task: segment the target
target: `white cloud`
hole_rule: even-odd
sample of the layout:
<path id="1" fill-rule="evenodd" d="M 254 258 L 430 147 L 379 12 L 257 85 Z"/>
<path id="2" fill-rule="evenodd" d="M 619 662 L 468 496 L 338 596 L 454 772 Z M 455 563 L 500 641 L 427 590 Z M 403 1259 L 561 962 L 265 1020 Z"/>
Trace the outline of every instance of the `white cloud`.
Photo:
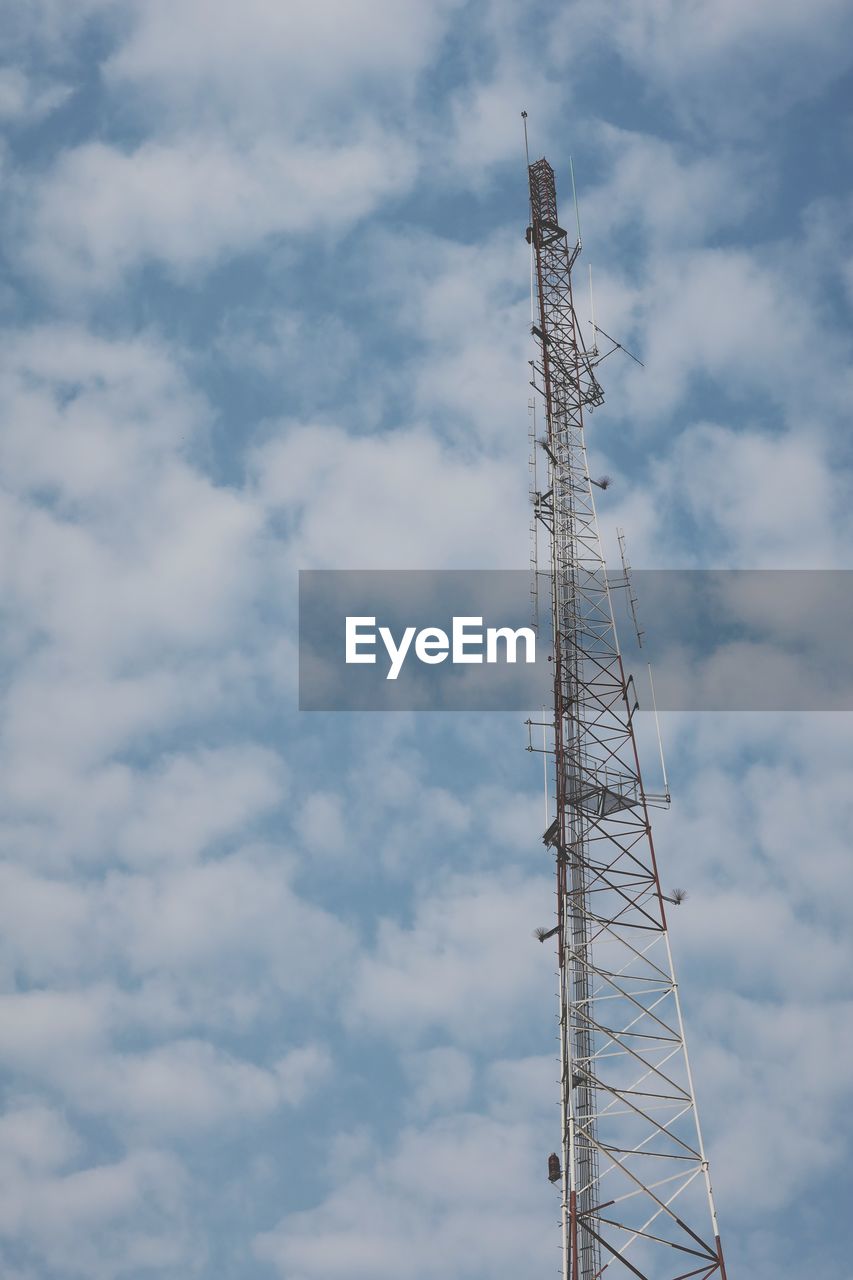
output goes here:
<path id="1" fill-rule="evenodd" d="M 850 727 L 845 717 L 760 715 L 667 717 L 666 730 L 678 768 L 673 809 L 656 823 L 656 840 L 664 882 L 686 885 L 690 896 L 670 920 L 702 1116 L 725 1220 L 744 1227 L 757 1206 L 769 1213 L 790 1204 L 814 1178 L 829 1176 L 840 1164 L 847 1141 L 853 1025 L 851 1003 L 850 905 L 853 898 L 849 844 Z M 795 1114 L 808 1115 L 805 1134 L 791 1120 Z"/>
<path id="2" fill-rule="evenodd" d="M 284 114 L 302 121 L 337 101 L 351 111 L 353 101 L 362 101 L 365 93 L 390 86 L 407 95 L 418 72 L 430 62 L 458 0 L 442 0 L 426 6 L 414 0 L 371 0 L 370 4 L 353 5 L 346 0 L 321 0 L 309 6 L 283 6 L 272 0 L 246 0 L 239 10 L 224 0 L 147 0 L 127 6 L 133 18 L 131 29 L 105 63 L 105 76 L 121 92 L 131 84 L 150 95 L 159 112 L 164 102 L 177 110 L 206 113 L 220 128 L 249 116 L 257 122 Z"/>
<path id="3" fill-rule="evenodd" d="M 304 846 L 315 854 L 337 858 L 346 857 L 350 851 L 341 797 L 331 791 L 315 791 L 306 796 L 300 807 L 296 822 L 296 829 Z"/>
<path id="4" fill-rule="evenodd" d="M 0 1160 L 4 1170 L 4 1182 L 20 1168 L 28 1172 L 52 1171 L 65 1167 L 77 1156 L 81 1144 L 78 1137 L 64 1117 L 41 1103 L 23 1102 L 0 1115 Z"/>
<path id="5" fill-rule="evenodd" d="M 489 1110 L 496 1118 L 509 1122 L 522 1120 L 553 1125 L 555 1104 L 555 1089 L 559 1082 L 559 1053 L 555 1027 L 551 1054 L 545 1056 L 499 1059 L 488 1064 L 486 1075 L 486 1088 Z"/>
<path id="6" fill-rule="evenodd" d="M 312 400 L 334 393 L 335 399 L 341 394 L 345 380 L 357 374 L 359 353 L 358 334 L 340 316 L 325 314 L 313 321 L 297 310 L 249 308 L 229 308 L 223 317 L 217 347 L 223 358 L 235 369 L 285 383 L 291 396 L 302 395 Z M 324 368 L 323 385 L 318 387 L 315 369 L 320 358 Z M 363 401 L 370 398 L 366 395 L 350 408 L 369 412 L 371 407 Z"/>
<path id="7" fill-rule="evenodd" d="M 39 665 L 22 679 L 9 702 L 10 725 L 3 744 L 10 760 L 3 786 L 8 797 L 3 840 L 8 851 L 27 851 L 35 863 L 45 866 L 112 861 L 139 866 L 174 859 L 188 862 L 240 829 L 264 819 L 283 798 L 286 775 L 279 757 L 259 748 L 237 746 L 191 754 L 165 755 L 155 766 L 135 768 L 109 757 L 146 734 L 193 722 L 192 702 L 181 697 L 182 677 L 97 681 L 85 679 L 72 697 L 68 685 L 69 667 L 48 673 Z M 196 711 L 218 690 L 204 679 L 195 689 Z M 93 710 L 103 704 L 109 712 L 96 717 Z"/>
<path id="8" fill-rule="evenodd" d="M 642 0 L 638 3 L 610 0 L 603 4 L 580 0 L 552 25 L 552 45 L 561 50 L 564 58 L 579 56 L 582 49 L 615 50 L 654 94 L 665 94 L 669 107 L 679 117 L 710 131 L 723 131 L 740 138 L 755 136 L 764 120 L 783 113 L 793 103 L 811 98 L 850 66 L 850 13 L 843 0 L 820 0 L 807 10 L 795 0 L 753 0 L 747 5 L 734 0 Z"/>
<path id="9" fill-rule="evenodd" d="M 215 1130 L 223 1132 L 267 1116 L 283 1105 L 298 1105 L 323 1082 L 330 1068 L 327 1052 L 316 1045 L 293 1049 L 274 1065 L 265 1067 L 222 1051 L 208 1042 L 197 1040 L 177 1040 L 136 1053 L 112 1053 L 85 1063 L 69 1063 L 69 1077 L 63 1086 L 72 1103 L 86 1113 L 111 1117 L 116 1128 L 151 1137 Z"/>
<path id="10" fill-rule="evenodd" d="M 637 569 L 695 564 L 700 553 L 707 568 L 844 568 L 848 561 L 849 529 L 845 476 L 833 465 L 825 432 L 813 430 L 772 431 L 699 422 L 682 431 L 667 454 L 651 466 L 647 484 L 640 486 L 617 482 L 606 509 L 611 556 L 619 554 L 609 535 L 611 524 L 630 529 L 629 542 L 632 562 Z M 700 552 L 677 532 L 685 527 L 703 530 Z M 628 497 L 619 500 L 623 489 L 629 489 Z"/>
<path id="11" fill-rule="evenodd" d="M 608 362 L 610 403 L 656 462 L 619 505 L 635 564 L 705 555 L 740 564 L 843 562 L 849 540 L 842 467 L 830 443 L 848 400 L 831 313 L 847 271 L 843 204 L 824 203 L 805 218 L 800 268 L 788 242 L 759 243 L 783 158 L 740 146 L 747 132 L 830 80 L 850 59 L 842 6 L 613 4 L 563 6 L 533 84 L 518 13 L 495 3 L 455 30 L 453 4 L 132 3 L 39 3 L 7 15 L 18 52 L 38 47 L 45 63 L 0 76 L 0 115 L 27 124 L 50 109 L 56 84 L 84 85 L 30 169 L 22 152 L 9 253 L 62 309 L 93 308 L 103 334 L 47 323 L 4 338 L 0 363 L 2 504 L 4 631 L 0 941 L 4 1059 L 13 1103 L 0 1122 L 0 1269 L 19 1280 L 46 1276 L 194 1275 L 210 1265 L 187 1223 L 218 1232 L 193 1142 L 287 1119 L 297 1152 L 309 1143 L 293 1114 L 330 1080 L 332 1032 L 339 1108 L 321 1107 L 328 1195 L 258 1238 L 258 1256 L 292 1280 L 513 1276 L 557 1266 L 556 1200 L 543 1161 L 557 1141 L 551 957 L 530 935 L 553 911 L 551 876 L 543 862 L 538 768 L 528 791 L 495 745 L 516 741 L 488 718 L 457 718 L 443 731 L 410 717 L 371 717 L 336 776 L 348 731 L 273 725 L 271 694 L 292 697 L 292 569 L 297 565 L 524 565 L 527 559 L 524 184 L 508 231 L 482 233 L 505 215 L 499 167 L 521 151 L 521 106 L 565 159 L 565 102 L 610 179 L 582 196 L 584 227 L 600 283 L 600 320 L 628 343 L 639 334 L 646 373 Z M 837 1169 L 849 1071 L 849 839 L 847 730 L 800 720 L 762 729 L 687 726 L 674 754 L 690 792 L 661 839 L 666 866 L 691 892 L 674 925 L 707 1133 L 728 1223 L 756 1201 L 775 1226 L 808 1181 Z M 347 308 L 359 290 L 360 318 L 306 319 L 290 297 L 232 305 L 224 291 L 216 357 L 305 399 L 251 454 L 246 488 L 214 482 L 207 469 L 215 410 L 193 381 L 203 364 L 148 332 L 122 338 L 113 319 L 159 303 L 123 290 L 150 263 L 181 284 L 207 283 L 210 267 L 284 244 L 295 265 L 317 231 Z M 620 54 L 645 87 L 618 86 L 612 113 L 647 135 L 591 121 L 577 90 L 584 40 Z M 298 1158 L 254 1151 L 234 1168 L 243 1207 L 229 1262 L 246 1270 L 246 1180 L 281 1204 Z M 389 1070 L 379 1143 L 349 1092 L 374 1050 Z M 746 409 L 672 421 L 709 377 Z M 665 138 L 660 97 L 707 134 L 701 149 Z M 740 1233 L 748 1274 L 779 1277 L 787 1262 Z M 630 276 L 598 269 L 596 243 L 636 246 Z M 189 295 L 170 288 L 169 332 L 193 332 Z M 350 228 L 392 206 L 394 222 L 341 245 Z M 553 76 L 562 30 L 573 40 L 571 77 Z M 595 415 L 595 445 L 632 469 Z M 368 947 L 333 912 L 379 931 Z M 709 246 L 714 237 L 736 240 L 747 216 L 753 245 Z M 166 1147 L 190 1150 L 193 1181 Z M 156 1132 L 164 1150 L 122 1145 Z M 272 823 L 291 826 L 299 840 L 285 848 Z M 426 178 L 417 207 L 398 202 Z M 312 761 L 334 759 L 320 785 Z M 738 146 L 707 144 L 722 129 Z"/>
<path id="12" fill-rule="evenodd" d="M 9 892 L 2 911 L 4 960 L 24 981 L 44 988 L 4 993 L 9 1030 L 4 1051 L 7 1062 L 32 1068 L 44 1050 L 45 1068 L 50 1076 L 56 1063 L 48 1049 L 59 1036 L 88 1054 L 130 1025 L 155 1033 L 160 1026 L 178 1032 L 197 1027 L 245 1026 L 268 1019 L 269 1001 L 302 1000 L 305 991 L 331 990 L 336 969 L 352 955 L 353 934 L 329 913 L 298 896 L 289 883 L 292 867 L 280 850 L 246 850 L 203 865 L 183 866 L 160 862 L 135 874 L 113 870 L 101 881 L 89 884 L 46 877 L 8 864 L 0 870 L 0 882 Z M 89 982 L 117 969 L 130 980 L 126 990 Z"/>
<path id="13" fill-rule="evenodd" d="M 106 931 L 124 952 L 137 975 L 174 975 L 180 990 L 180 978 L 199 981 L 215 1010 L 217 986 L 224 995 L 232 983 L 240 990 L 245 987 L 247 960 L 258 988 L 246 990 L 256 1008 L 267 986 L 297 995 L 326 986 L 336 966 L 344 961 L 353 943 L 349 931 L 328 912 L 311 905 L 295 894 L 288 882 L 288 865 L 279 849 L 234 855 L 202 866 L 166 869 L 161 879 L 114 877 L 105 889 L 115 922 Z"/>
<path id="14" fill-rule="evenodd" d="M 123 4 L 104 15 L 98 29 L 108 50 L 101 67 L 101 83 L 122 121 L 137 121 L 138 145 L 91 139 L 63 150 L 49 169 L 18 175 L 16 236 L 22 263 L 64 304 L 115 285 L 126 272 L 155 261 L 178 280 L 196 279 L 222 259 L 269 247 L 273 238 L 296 233 L 340 234 L 383 202 L 409 189 L 419 166 L 417 132 L 407 125 L 419 75 L 438 49 L 458 0 L 430 4 L 384 0 L 364 6 L 329 0 L 307 7 L 283 7 L 268 0 L 252 0 L 244 7 L 190 1 Z M 37 29 L 46 48 L 72 36 L 51 8 Z M 22 86 L 10 80 L 7 96 L 13 109 L 21 110 Z"/>
<path id="15" fill-rule="evenodd" d="M 415 1113 L 423 1115 L 431 1113 L 461 1109 L 467 1101 L 471 1092 L 474 1076 L 473 1064 L 469 1055 L 453 1047 L 440 1047 L 432 1049 L 416 1051 L 406 1056 L 405 1067 L 411 1081 L 410 1106 Z"/>
<path id="16" fill-rule="evenodd" d="M 0 1245 L 12 1245 L 18 1258 L 35 1264 L 37 1275 L 56 1274 L 103 1280 L 136 1272 L 140 1268 L 176 1268 L 193 1273 L 193 1250 L 183 1221 L 186 1181 L 180 1164 L 170 1154 L 143 1148 L 113 1161 L 84 1168 L 67 1167 L 73 1139 L 59 1117 L 42 1109 L 29 1108 L 5 1116 L 0 1124 L 0 1178 L 2 1182 L 2 1207 L 0 1211 Z M 26 1126 L 30 1145 L 49 1129 L 53 1131 L 53 1150 L 34 1165 L 21 1148 L 20 1130 Z"/>
<path id="17" fill-rule="evenodd" d="M 508 874 L 485 880 L 476 876 L 451 878 L 417 901 L 414 921 L 408 929 L 389 919 L 380 922 L 375 950 L 363 958 L 356 971 L 346 1015 L 352 1025 L 373 1027 L 407 1044 L 438 1030 L 451 1033 L 457 1046 L 500 1044 L 523 1012 L 537 1005 L 549 988 L 550 959 L 532 937 L 533 930 L 550 916 L 552 889 L 549 879 Z"/>
<path id="18" fill-rule="evenodd" d="M 162 759 L 153 775 L 132 785 L 134 806 L 118 836 L 113 858 L 142 866 L 161 859 L 174 865 L 194 860 L 200 852 L 239 831 L 246 831 L 252 819 L 275 807 L 282 799 L 287 772 L 277 754 L 258 747 L 231 747 Z"/>
<path id="19" fill-rule="evenodd" d="M 0 68 L 0 120 L 17 124 L 37 121 L 55 110 L 67 100 L 71 92 L 67 86 L 60 84 L 49 84 L 37 86 L 20 67 L 9 66 Z"/>
<path id="20" fill-rule="evenodd" d="M 596 126 L 596 145 L 604 160 L 606 180 L 590 189 L 579 172 L 581 228 L 591 247 L 614 244 L 642 229 L 654 245 L 665 245 L 670 252 L 679 245 L 705 243 L 709 235 L 737 225 L 759 200 L 765 177 L 761 158 L 717 148 L 705 154 L 663 138 L 602 124 Z M 567 207 L 572 195 L 566 178 L 558 173 L 558 192 Z"/>
<path id="21" fill-rule="evenodd" d="M 469 450 L 476 446 L 511 459 L 516 475 L 524 476 L 528 425 L 527 417 L 530 304 L 528 291 L 530 261 L 522 230 L 527 212 L 522 204 L 517 227 L 499 231 L 476 243 L 408 232 L 377 237 L 371 259 L 377 266 L 375 293 L 394 304 L 397 323 L 403 334 L 415 339 L 415 349 L 404 370 L 407 388 L 413 385 L 416 413 L 429 421 L 436 434 Z"/>
<path id="22" fill-rule="evenodd" d="M 731 1221 L 748 1217 L 740 1206 L 749 1203 L 752 1211 L 780 1209 L 800 1195 L 812 1179 L 841 1166 L 849 1138 L 849 1127 L 838 1118 L 849 1110 L 849 1078 L 853 1057 L 853 1007 L 849 1001 L 767 1003 L 722 994 L 706 1013 L 718 1026 L 717 1047 L 709 1047 L 706 1032 L 697 1064 L 708 1102 L 717 1117 L 711 1155 L 717 1169 L 723 1171 L 724 1206 Z M 801 1135 L 791 1123 L 792 1108 L 802 1108 L 809 1118 Z"/>
<path id="23" fill-rule="evenodd" d="M 253 452 L 252 469 L 261 498 L 271 512 L 287 516 L 294 531 L 286 550 L 293 567 L 378 568 L 421 568 L 460 567 L 460 555 L 476 567 L 517 567 L 526 541 L 526 487 L 510 467 L 499 461 L 442 446 L 425 428 L 413 428 L 380 435 L 354 437 L 334 426 L 298 426 Z"/>
<path id="24" fill-rule="evenodd" d="M 152 261 L 162 263 L 171 274 L 183 280 L 227 256 L 259 249 L 276 234 L 313 232 L 338 233 L 372 210 L 379 201 L 405 189 L 415 172 L 412 152 L 398 137 L 369 125 L 326 144 L 301 142 L 291 137 L 261 137 L 238 147 L 216 136 L 190 133 L 169 141 L 147 140 L 131 151 L 94 141 L 63 153 L 47 175 L 22 184 L 19 232 L 22 260 L 41 280 L 67 295 L 115 286 L 125 271 Z"/>
<path id="25" fill-rule="evenodd" d="M 164 848 L 163 839 L 191 854 L 281 798 L 281 763 L 273 754 L 251 749 L 168 753 L 151 773 L 114 754 L 192 721 L 210 720 L 236 700 L 250 678 L 248 652 L 257 634 L 245 625 L 259 590 L 264 515 L 252 500 L 210 481 L 189 456 L 204 437 L 208 417 L 204 403 L 160 344 L 149 338 L 108 341 L 77 327 L 44 326 L 12 337 L 4 346 L 0 383 L 4 425 L 0 453 L 8 482 L 0 518 L 15 555 L 5 556 L 0 573 L 14 624 L 4 631 L 3 646 L 14 676 L 6 688 L 2 750 L 6 846 L 26 849 L 41 863 L 119 855 L 133 860 Z"/>
<path id="26" fill-rule="evenodd" d="M 203 439 L 208 419 L 204 402 L 158 342 L 143 338 L 110 342 L 73 327 L 45 326 L 14 336 L 4 345 L 0 387 L 5 427 L 0 437 L 0 457 L 9 480 L 1 517 L 18 553 L 3 563 L 4 589 L 15 605 L 18 640 L 29 632 L 54 641 L 65 657 L 91 664 L 96 655 L 137 659 L 165 644 L 200 646 L 221 641 L 223 627 L 232 629 L 255 579 L 250 564 L 253 543 L 260 533 L 260 514 L 234 492 L 212 484 L 187 458 Z"/>
<path id="27" fill-rule="evenodd" d="M 557 1247 L 548 1228 L 558 1206 L 528 1125 L 463 1114 L 440 1119 L 423 1128 L 404 1130 L 392 1153 L 349 1175 L 316 1210 L 289 1215 L 276 1229 L 255 1238 L 256 1255 L 293 1280 L 329 1280 L 345 1276 L 358 1280 L 386 1280 L 405 1272 L 417 1280 L 432 1280 L 452 1274 L 483 1280 L 488 1276 L 504 1278 L 557 1265 Z"/>
<path id="28" fill-rule="evenodd" d="M 818 299 L 803 291 L 782 266 L 785 244 L 774 254 L 760 254 L 740 248 L 686 249 L 651 256 L 639 286 L 601 272 L 596 275 L 596 320 L 639 355 L 645 367 L 641 369 L 628 360 L 607 360 L 608 406 L 658 432 L 701 378 L 740 405 L 768 405 L 782 423 L 841 414 L 850 379 L 838 343 L 838 336 L 827 323 Z M 806 361 L 804 350 L 813 353 Z"/>
<path id="29" fill-rule="evenodd" d="M 92 21 L 115 7 L 114 0 L 79 0 L 71 7 L 62 0 L 33 0 L 29 5 L 12 7 L 4 17 L 3 42 L 10 55 L 22 60 L 27 56 L 43 58 L 50 66 L 72 58 L 76 51 L 76 42 Z"/>
<path id="30" fill-rule="evenodd" d="M 290 1051 L 274 1066 L 282 1098 L 288 1103 L 295 1106 L 300 1104 L 313 1090 L 326 1081 L 332 1070 L 332 1060 L 328 1052 L 322 1045 L 306 1045 Z"/>

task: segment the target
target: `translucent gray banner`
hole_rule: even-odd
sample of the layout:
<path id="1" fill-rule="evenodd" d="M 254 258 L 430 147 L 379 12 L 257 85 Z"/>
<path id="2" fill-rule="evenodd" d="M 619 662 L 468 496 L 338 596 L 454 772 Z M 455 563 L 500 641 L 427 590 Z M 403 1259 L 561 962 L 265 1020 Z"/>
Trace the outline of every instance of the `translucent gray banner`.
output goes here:
<path id="1" fill-rule="evenodd" d="M 302 710 L 503 710 L 537 707 L 548 697 L 548 641 L 541 643 L 532 630 L 530 574 L 519 571 L 301 571 L 299 577 L 299 705 Z M 497 637 L 493 647 L 495 661 L 489 661 L 489 629 L 528 632 L 534 639 L 531 663 L 529 637 L 522 633 L 512 645 L 516 660 L 512 663 L 506 637 Z M 350 626 L 351 661 L 347 661 L 347 618 Z"/>
<path id="2" fill-rule="evenodd" d="M 540 579 L 538 620 L 535 616 L 531 575 L 523 570 L 301 571 L 299 583 L 299 704 L 301 710 L 532 710 L 550 701 L 552 673 L 548 581 Z M 630 575 L 642 637 L 639 645 L 623 579 L 612 577 L 612 602 L 628 675 L 651 662 L 659 710 L 853 710 L 853 572 L 814 570 L 639 570 Z"/>
<path id="3" fill-rule="evenodd" d="M 626 605 L 625 587 L 613 591 L 614 610 L 628 661 L 652 663 L 658 708 L 666 710 L 853 710 L 853 572 L 844 570 L 642 570 L 630 575 L 643 635 L 640 651 Z"/>

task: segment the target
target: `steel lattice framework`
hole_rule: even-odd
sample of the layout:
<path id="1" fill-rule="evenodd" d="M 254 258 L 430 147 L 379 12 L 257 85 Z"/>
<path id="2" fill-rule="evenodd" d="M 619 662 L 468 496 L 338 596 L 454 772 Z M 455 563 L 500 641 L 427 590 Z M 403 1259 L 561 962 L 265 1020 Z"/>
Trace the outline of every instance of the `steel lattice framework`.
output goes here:
<path id="1" fill-rule="evenodd" d="M 707 1161 L 702 1141 L 648 810 L 659 799 L 644 792 L 633 724 L 637 703 L 632 680 L 624 672 L 599 534 L 584 437 L 584 410 L 604 400 L 595 373 L 597 350 L 584 347 L 573 302 L 572 269 L 579 251 L 559 224 L 554 172 L 544 157 L 529 166 L 531 222 L 528 232 L 535 261 L 538 361 L 533 362 L 545 401 L 546 433 L 540 443 L 549 463 L 546 491 L 534 493 L 534 516 L 548 532 L 553 652 L 553 722 L 547 724 L 554 764 L 555 817 L 543 836 L 556 864 L 556 935 L 558 956 L 562 1159 L 553 1179 L 562 1185 L 563 1280 L 595 1280 L 604 1274 L 652 1280 L 682 1280 L 726 1275 Z"/>

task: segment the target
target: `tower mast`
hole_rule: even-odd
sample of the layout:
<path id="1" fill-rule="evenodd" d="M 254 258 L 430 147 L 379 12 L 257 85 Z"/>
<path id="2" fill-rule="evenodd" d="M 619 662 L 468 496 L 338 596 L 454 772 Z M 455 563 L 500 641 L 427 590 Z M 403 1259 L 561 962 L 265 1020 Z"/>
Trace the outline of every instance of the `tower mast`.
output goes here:
<path id="1" fill-rule="evenodd" d="M 632 677 L 625 677 L 598 528 L 584 435 L 584 414 L 604 401 L 594 370 L 602 355 L 585 347 L 572 300 L 572 269 L 580 250 L 580 226 L 574 246 L 559 221 L 554 171 L 544 157 L 528 165 L 531 219 L 527 235 L 533 250 L 536 304 L 532 330 L 539 349 L 533 370 L 545 403 L 545 433 L 540 443 L 547 458 L 547 483 L 533 495 L 535 519 L 546 529 L 549 552 L 553 677 L 553 719 L 547 724 L 554 767 L 555 816 L 542 838 L 555 857 L 556 899 L 556 936 L 559 982 L 561 1157 L 551 1156 L 549 1177 L 560 1185 L 564 1280 L 634 1277 L 644 1280 L 727 1280 L 709 1172 L 702 1138 L 667 927 L 665 902 L 657 867 L 648 808 L 658 800 L 644 791 L 633 725 L 637 704 Z"/>

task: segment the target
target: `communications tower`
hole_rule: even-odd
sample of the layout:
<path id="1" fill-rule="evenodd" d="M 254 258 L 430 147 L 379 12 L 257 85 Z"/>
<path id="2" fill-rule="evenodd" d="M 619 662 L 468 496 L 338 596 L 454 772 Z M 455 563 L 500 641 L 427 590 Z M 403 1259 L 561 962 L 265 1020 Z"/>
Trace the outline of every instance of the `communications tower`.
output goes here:
<path id="1" fill-rule="evenodd" d="M 534 382 L 544 398 L 545 430 L 539 443 L 547 460 L 547 480 L 533 496 L 535 523 L 544 528 L 549 552 L 553 678 L 553 719 L 545 718 L 546 750 L 553 758 L 554 816 L 543 837 L 556 863 L 556 924 L 539 938 L 556 937 L 558 959 L 561 1125 L 559 1148 L 549 1159 L 549 1179 L 561 1188 L 563 1280 L 726 1278 L 709 1169 L 702 1138 L 667 927 L 666 902 L 679 901 L 661 890 L 648 808 L 664 800 L 644 791 L 634 730 L 637 701 L 632 678 L 624 673 L 597 521 L 584 435 L 584 412 L 604 401 L 594 370 L 601 359 L 595 338 L 586 347 L 573 303 L 572 270 L 580 250 L 580 232 L 573 246 L 559 220 L 554 172 L 544 157 L 529 165 L 530 219 L 527 235 L 532 247 L 536 297 Z"/>

